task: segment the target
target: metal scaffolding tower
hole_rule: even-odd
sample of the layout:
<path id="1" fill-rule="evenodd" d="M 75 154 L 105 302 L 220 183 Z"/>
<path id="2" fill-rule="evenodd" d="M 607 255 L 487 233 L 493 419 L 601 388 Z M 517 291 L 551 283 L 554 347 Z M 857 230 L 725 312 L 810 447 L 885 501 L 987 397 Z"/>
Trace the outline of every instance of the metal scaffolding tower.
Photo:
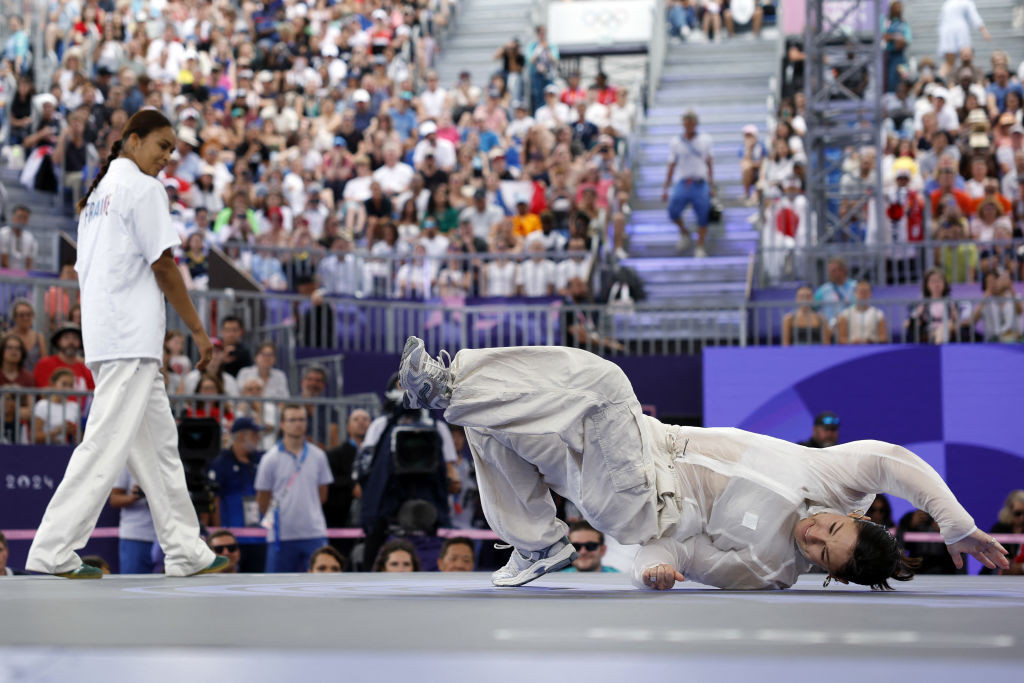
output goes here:
<path id="1" fill-rule="evenodd" d="M 812 225 L 816 226 L 819 243 L 863 241 L 867 212 L 873 213 L 877 225 L 882 226 L 882 202 L 870 200 L 881 195 L 884 109 L 882 99 L 884 78 L 881 16 L 882 0 L 807 0 L 804 47 L 805 59 L 806 132 L 805 141 L 808 163 L 805 181 Z M 847 183 L 845 189 L 841 185 L 844 164 L 852 154 L 868 146 L 875 148 L 875 173 L 872 183 Z"/>

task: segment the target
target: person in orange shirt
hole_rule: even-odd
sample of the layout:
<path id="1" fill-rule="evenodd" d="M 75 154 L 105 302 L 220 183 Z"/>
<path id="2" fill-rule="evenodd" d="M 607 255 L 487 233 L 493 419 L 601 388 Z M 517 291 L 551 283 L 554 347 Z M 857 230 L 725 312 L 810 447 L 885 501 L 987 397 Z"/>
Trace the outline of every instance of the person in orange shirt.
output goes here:
<path id="1" fill-rule="evenodd" d="M 983 203 L 987 201 L 992 201 L 998 204 L 1002 210 L 1002 215 L 1007 215 L 1012 213 L 1012 203 L 1007 197 L 999 192 L 999 182 L 994 178 L 986 178 L 984 182 L 984 196 L 973 199 L 970 214 L 973 216 L 977 215 L 978 210 Z"/>
<path id="2" fill-rule="evenodd" d="M 516 213 L 513 217 L 514 230 L 517 235 L 524 237 L 535 231 L 541 230 L 542 227 L 539 215 L 535 213 L 530 212 L 528 203 L 524 197 L 517 201 L 516 208 Z"/>
<path id="3" fill-rule="evenodd" d="M 941 208 L 941 198 L 947 194 L 951 194 L 954 198 L 964 216 L 970 216 L 974 208 L 973 202 L 967 193 L 955 188 L 957 172 L 956 162 L 947 157 L 942 157 L 937 172 L 938 188 L 932 191 L 930 195 L 930 200 L 932 208 L 933 219 L 937 219 Z"/>

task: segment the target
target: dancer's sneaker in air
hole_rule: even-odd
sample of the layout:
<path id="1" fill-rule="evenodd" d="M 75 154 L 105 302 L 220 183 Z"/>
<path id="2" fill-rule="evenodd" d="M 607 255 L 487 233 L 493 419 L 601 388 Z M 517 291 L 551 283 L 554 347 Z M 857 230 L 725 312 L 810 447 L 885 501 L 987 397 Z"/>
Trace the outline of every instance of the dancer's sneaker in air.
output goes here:
<path id="1" fill-rule="evenodd" d="M 530 582 L 547 573 L 558 571 L 568 566 L 577 559 L 578 554 L 566 536 L 545 549 L 526 554 L 514 549 L 506 565 L 492 574 L 492 583 L 496 586 L 520 586 Z"/>
<path id="2" fill-rule="evenodd" d="M 451 372 L 444 361 L 450 364 L 450 357 L 444 349 L 437 359 L 431 358 L 426 351 L 423 340 L 411 335 L 405 345 L 399 369 L 399 382 L 406 393 L 407 405 L 411 408 L 425 407 L 442 410 L 448 407 L 453 389 Z"/>

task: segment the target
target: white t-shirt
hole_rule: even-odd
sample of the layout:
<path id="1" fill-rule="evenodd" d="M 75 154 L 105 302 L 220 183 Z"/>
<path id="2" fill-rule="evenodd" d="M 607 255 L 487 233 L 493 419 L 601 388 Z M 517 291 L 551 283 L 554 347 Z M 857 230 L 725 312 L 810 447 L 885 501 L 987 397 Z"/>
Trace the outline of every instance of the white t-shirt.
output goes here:
<path id="1" fill-rule="evenodd" d="M 438 87 L 435 91 L 425 90 L 419 96 L 424 112 L 424 118 L 440 119 L 444 112 L 447 95 L 446 89 Z"/>
<path id="2" fill-rule="evenodd" d="M 541 297 L 550 295 L 549 287 L 555 286 L 557 277 L 557 271 L 555 263 L 547 259 L 543 259 L 538 262 L 531 259 L 520 264 L 517 276 L 516 284 L 523 288 L 523 295 L 527 297 Z"/>
<path id="3" fill-rule="evenodd" d="M 129 506 L 120 509 L 120 517 L 118 531 L 119 538 L 129 540 L 152 542 L 157 540 L 153 519 L 149 508 L 148 501 L 143 490 L 144 497 Z M 138 483 L 125 467 L 112 488 L 120 489 L 130 494 L 132 490 Z"/>
<path id="4" fill-rule="evenodd" d="M 503 264 L 495 260 L 485 265 L 486 283 L 486 290 L 483 296 L 494 297 L 510 297 L 515 295 L 515 285 L 517 269 L 517 264 L 511 261 L 507 261 Z"/>
<path id="5" fill-rule="evenodd" d="M 682 134 L 676 137 L 671 141 L 669 163 L 675 163 L 673 183 L 683 179 L 697 179 L 708 180 L 708 171 L 707 162 L 712 156 L 712 140 L 709 135 L 702 133 L 696 133 L 693 139 L 687 140 Z"/>
<path id="6" fill-rule="evenodd" d="M 372 178 L 381 186 L 384 193 L 391 194 L 398 194 L 406 191 L 414 175 L 414 170 L 407 164 L 400 162 L 393 167 L 383 166 L 374 171 Z"/>
<path id="7" fill-rule="evenodd" d="M 29 258 L 36 264 L 38 255 L 38 244 L 36 239 L 26 228 L 22 228 L 20 236 L 16 236 L 13 227 L 8 226 L 0 229 L 0 254 L 8 255 L 8 268 L 15 269 L 26 269 Z"/>
<path id="8" fill-rule="evenodd" d="M 424 138 L 414 147 L 413 162 L 417 168 L 421 166 L 427 154 L 433 154 L 439 167 L 446 170 L 450 170 L 454 168 L 457 161 L 455 147 L 449 140 L 442 138 L 436 138 L 436 144 L 431 144 L 430 139 Z"/>
<path id="9" fill-rule="evenodd" d="M 574 259 L 565 259 L 557 264 L 557 281 L 556 285 L 558 289 L 564 289 L 572 277 L 578 277 L 587 282 L 590 270 L 590 257 L 578 261 Z"/>
<path id="10" fill-rule="evenodd" d="M 33 416 L 44 421 L 47 434 L 51 430 L 64 427 L 65 422 L 71 422 L 80 427 L 81 417 L 79 404 L 72 401 L 62 402 L 54 402 L 49 399 L 41 399 L 35 403 L 33 410 Z M 53 442 L 60 442 L 62 436 L 58 435 Z"/>
<path id="11" fill-rule="evenodd" d="M 83 341 L 86 363 L 91 364 L 108 360 L 134 358 L 162 360 L 166 317 L 164 296 L 159 287 L 151 267 L 165 251 L 181 244 L 171 221 L 166 191 L 158 180 L 142 173 L 132 160 L 116 159 L 110 163 L 108 172 L 92 193 L 79 219 L 77 260 L 76 264 L 81 290 Z"/>

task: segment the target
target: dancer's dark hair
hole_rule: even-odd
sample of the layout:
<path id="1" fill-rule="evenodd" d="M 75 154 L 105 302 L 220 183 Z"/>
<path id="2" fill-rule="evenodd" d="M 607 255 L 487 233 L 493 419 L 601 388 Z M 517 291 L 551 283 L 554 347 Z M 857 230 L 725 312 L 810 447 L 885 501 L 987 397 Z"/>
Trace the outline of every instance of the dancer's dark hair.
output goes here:
<path id="1" fill-rule="evenodd" d="M 79 212 L 84 209 L 91 194 L 108 171 L 111 161 L 119 157 L 122 150 L 124 141 L 128 139 L 132 133 L 142 138 L 148 136 L 151 132 L 172 126 L 171 122 L 160 112 L 151 108 L 139 111 L 128 120 L 121 133 L 121 138 L 112 145 L 109 155 L 87 191 L 77 204 L 76 208 Z"/>
<path id="2" fill-rule="evenodd" d="M 835 574 L 836 578 L 863 585 L 868 585 L 874 590 L 893 590 L 888 580 L 907 581 L 913 578 L 915 569 L 921 564 L 919 559 L 906 557 L 904 550 L 895 537 L 883 526 L 867 520 L 856 520 L 855 524 L 858 532 L 858 538 L 851 560 Z"/>

